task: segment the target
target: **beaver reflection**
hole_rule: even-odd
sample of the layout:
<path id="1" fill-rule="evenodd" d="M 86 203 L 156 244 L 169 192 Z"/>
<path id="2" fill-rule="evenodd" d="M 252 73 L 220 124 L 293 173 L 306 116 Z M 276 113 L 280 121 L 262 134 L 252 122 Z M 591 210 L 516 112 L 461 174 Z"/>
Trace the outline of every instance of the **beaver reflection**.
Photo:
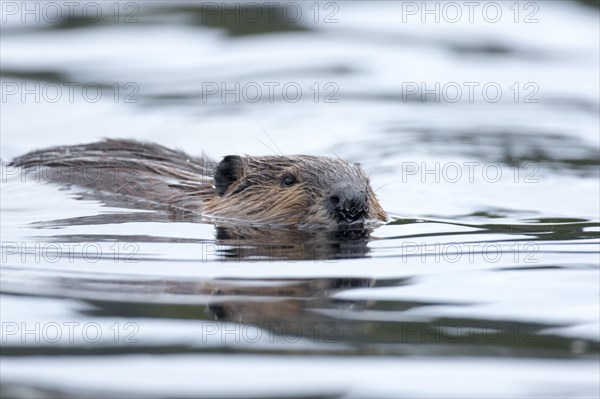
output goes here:
<path id="1" fill-rule="evenodd" d="M 362 278 L 331 278 L 329 279 L 282 280 L 268 280 L 272 285 L 252 286 L 244 285 L 246 280 L 240 280 L 237 285 L 235 280 L 216 280 L 212 282 L 212 297 L 206 311 L 216 320 L 233 322 L 262 329 L 289 342 L 297 342 L 301 337 L 317 343 L 338 343 L 348 341 L 349 337 L 362 337 L 372 326 L 371 322 L 362 323 L 355 320 L 336 317 L 336 311 L 360 310 L 368 305 L 367 301 L 352 301 L 336 300 L 330 297 L 334 293 L 353 288 L 370 287 L 375 284 L 375 280 Z M 247 300 L 253 297 L 276 297 L 276 300 Z"/>
<path id="2" fill-rule="evenodd" d="M 253 260 L 283 260 L 287 261 L 310 260 L 328 260 L 335 261 L 336 259 L 365 257 L 369 251 L 368 244 L 372 230 L 362 225 L 358 225 L 350 227 L 341 227 L 334 230 L 306 231 L 295 229 L 282 229 L 251 227 L 229 226 L 221 224 L 216 226 L 216 254 L 220 259 L 228 261 Z"/>

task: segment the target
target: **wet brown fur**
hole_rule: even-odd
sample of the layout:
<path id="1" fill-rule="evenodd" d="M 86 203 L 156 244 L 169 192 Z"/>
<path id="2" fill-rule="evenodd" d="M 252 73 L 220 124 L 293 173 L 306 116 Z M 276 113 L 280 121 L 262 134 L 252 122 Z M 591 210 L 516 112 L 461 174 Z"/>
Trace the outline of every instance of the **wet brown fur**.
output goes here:
<path id="1" fill-rule="evenodd" d="M 201 213 L 207 217 L 274 225 L 337 225 L 327 203 L 331 191 L 337 187 L 350 187 L 367 192 L 368 210 L 364 218 L 364 222 L 381 222 L 387 220 L 387 215 L 378 202 L 367 177 L 358 165 L 336 158 L 300 155 L 286 156 L 227 156 L 219 164 L 204 157 L 192 157 L 181 151 L 169 149 L 160 145 L 129 140 L 110 140 L 83 145 L 55 147 L 29 153 L 13 160 L 13 165 L 22 167 L 30 172 L 40 174 L 44 180 L 76 184 L 98 190 L 130 196 L 184 210 Z M 292 177 L 296 183 L 290 187 L 284 187 L 281 179 L 287 176 Z"/>

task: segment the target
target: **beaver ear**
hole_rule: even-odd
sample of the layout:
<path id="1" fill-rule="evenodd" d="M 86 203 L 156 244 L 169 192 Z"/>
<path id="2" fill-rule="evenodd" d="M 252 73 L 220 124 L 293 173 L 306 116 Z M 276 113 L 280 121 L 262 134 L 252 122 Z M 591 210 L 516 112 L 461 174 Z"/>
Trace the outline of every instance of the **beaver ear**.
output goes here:
<path id="1" fill-rule="evenodd" d="M 230 155 L 224 157 L 218 165 L 217 165 L 214 176 L 214 182 L 216 193 L 220 196 L 224 195 L 230 185 L 242 176 L 243 169 L 241 157 L 236 155 Z"/>

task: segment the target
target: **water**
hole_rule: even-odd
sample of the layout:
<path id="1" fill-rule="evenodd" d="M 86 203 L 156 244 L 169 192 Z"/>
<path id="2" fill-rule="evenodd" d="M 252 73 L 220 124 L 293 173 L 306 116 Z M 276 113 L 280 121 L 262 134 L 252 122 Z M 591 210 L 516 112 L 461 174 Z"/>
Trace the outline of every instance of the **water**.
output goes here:
<path id="1" fill-rule="evenodd" d="M 96 22 L 79 7 L 56 21 L 39 5 L 39 24 L 29 15 L 22 24 L 20 2 L 2 4 L 2 161 L 44 146 L 83 143 L 106 137 L 127 137 L 153 141 L 217 159 L 228 154 L 304 153 L 337 156 L 363 164 L 391 221 L 364 238 L 345 240 L 331 234 L 263 229 L 216 228 L 193 215 L 177 215 L 86 190 L 35 181 L 4 165 L 2 173 L 2 278 L 0 302 L 2 321 L 1 391 L 3 397 L 153 396 L 158 397 L 466 397 L 597 397 L 599 393 L 600 306 L 599 301 L 599 43 L 598 9 L 576 2 L 517 3 L 501 3 L 502 16 L 495 24 L 477 8 L 470 23 L 466 7 L 459 22 L 440 7 L 440 22 L 410 7 L 421 3 L 302 3 L 299 21 L 292 14 L 298 3 L 266 4 L 258 21 L 241 5 L 229 4 L 230 15 L 211 3 L 103 3 L 103 17 Z"/>

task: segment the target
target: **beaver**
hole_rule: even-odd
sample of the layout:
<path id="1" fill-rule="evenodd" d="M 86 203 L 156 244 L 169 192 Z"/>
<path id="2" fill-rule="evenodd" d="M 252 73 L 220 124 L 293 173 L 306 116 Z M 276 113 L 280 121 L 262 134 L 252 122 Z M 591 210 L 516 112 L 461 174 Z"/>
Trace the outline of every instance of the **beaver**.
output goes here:
<path id="1" fill-rule="evenodd" d="M 203 156 L 197 157 L 153 143 L 119 139 L 107 139 L 102 141 L 83 145 L 61 146 L 30 152 L 13 160 L 12 165 L 42 176 L 47 181 L 75 184 L 101 191 L 124 195 L 183 210 L 198 213 L 210 220 L 223 220 L 281 226 L 306 226 L 375 225 L 388 220 L 370 185 L 369 179 L 358 164 L 353 164 L 338 158 L 303 155 L 277 156 L 249 156 L 227 155 L 218 164 Z"/>

